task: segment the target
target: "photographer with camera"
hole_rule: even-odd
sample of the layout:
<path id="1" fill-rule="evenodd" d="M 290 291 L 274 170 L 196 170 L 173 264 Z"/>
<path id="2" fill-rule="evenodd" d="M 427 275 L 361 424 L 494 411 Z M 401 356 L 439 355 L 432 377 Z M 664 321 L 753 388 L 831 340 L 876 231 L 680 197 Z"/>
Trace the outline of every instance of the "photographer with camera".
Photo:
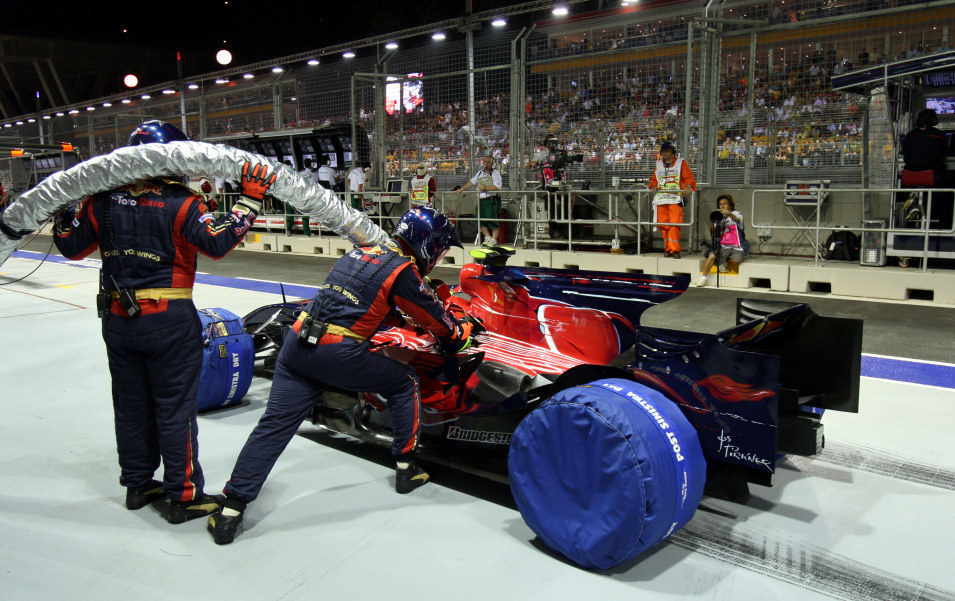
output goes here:
<path id="1" fill-rule="evenodd" d="M 649 183 L 649 189 L 654 194 L 652 203 L 656 210 L 656 220 L 664 242 L 665 256 L 681 259 L 680 228 L 665 224 L 674 223 L 683 223 L 683 207 L 687 196 L 696 190 L 695 177 L 686 162 L 676 155 L 676 148 L 670 141 L 664 141 L 660 147 L 660 158 L 657 162 Z"/>
<path id="2" fill-rule="evenodd" d="M 537 171 L 538 182 L 545 188 L 559 188 L 564 179 L 564 172 L 569 164 L 583 161 L 583 154 L 568 154 L 567 150 L 561 148 L 557 139 L 553 137 L 547 137 L 543 143 L 543 148 L 536 152 L 534 159 L 529 162 L 527 167 Z"/>
<path id="3" fill-rule="evenodd" d="M 735 204 L 731 194 L 722 194 L 717 198 L 718 208 L 710 214 L 710 224 L 711 242 L 704 245 L 704 255 L 706 259 L 698 281 L 698 287 L 706 286 L 708 273 L 714 265 L 719 264 L 719 273 L 737 272 L 740 264 L 748 252 L 748 244 L 745 237 L 742 213 L 735 210 Z"/>
<path id="4" fill-rule="evenodd" d="M 545 199 L 548 214 L 552 220 L 548 222 L 549 234 L 554 237 L 562 237 L 566 231 L 566 225 L 553 220 L 564 214 L 562 204 L 566 201 L 559 193 L 564 182 L 564 172 L 571 163 L 583 161 L 583 154 L 568 154 L 567 149 L 561 148 L 557 139 L 553 137 L 547 137 L 543 142 L 543 147 L 536 152 L 533 159 L 526 165 L 528 169 L 536 170 L 538 182 L 546 194 Z"/>

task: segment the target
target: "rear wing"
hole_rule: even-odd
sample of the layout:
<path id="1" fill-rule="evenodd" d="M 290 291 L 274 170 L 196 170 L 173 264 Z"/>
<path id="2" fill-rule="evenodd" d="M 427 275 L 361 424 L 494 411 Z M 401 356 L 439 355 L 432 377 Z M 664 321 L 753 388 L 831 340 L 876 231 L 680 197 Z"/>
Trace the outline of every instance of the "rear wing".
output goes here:
<path id="1" fill-rule="evenodd" d="M 730 348 L 778 356 L 780 360 L 780 388 L 789 390 L 797 405 L 858 413 L 863 323 L 860 319 L 829 317 L 816 314 L 808 305 L 779 301 L 739 298 L 737 302 L 736 319 L 738 326 L 720 333 L 721 340 Z"/>
<path id="2" fill-rule="evenodd" d="M 741 299 L 737 308 L 737 325 L 714 335 L 641 326 L 638 332 L 634 361 L 627 368 L 632 378 L 660 391 L 677 404 L 699 433 L 701 444 L 710 467 L 708 494 L 739 500 L 748 497 L 746 482 L 770 485 L 776 461 L 781 454 L 814 455 L 825 445 L 820 417 L 823 409 L 857 412 L 861 361 L 862 320 L 818 316 L 808 305 Z"/>

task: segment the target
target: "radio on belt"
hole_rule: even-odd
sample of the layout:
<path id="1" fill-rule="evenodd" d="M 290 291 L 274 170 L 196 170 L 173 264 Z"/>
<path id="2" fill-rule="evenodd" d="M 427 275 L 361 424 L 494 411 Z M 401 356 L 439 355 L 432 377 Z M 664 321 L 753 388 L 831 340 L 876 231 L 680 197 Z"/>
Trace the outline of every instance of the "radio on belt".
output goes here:
<path id="1" fill-rule="evenodd" d="M 298 337 L 299 342 L 308 346 L 316 346 L 321 338 L 326 332 L 328 324 L 324 322 L 315 320 L 313 316 L 302 310 L 298 318 L 302 323 L 301 329 L 299 330 Z"/>

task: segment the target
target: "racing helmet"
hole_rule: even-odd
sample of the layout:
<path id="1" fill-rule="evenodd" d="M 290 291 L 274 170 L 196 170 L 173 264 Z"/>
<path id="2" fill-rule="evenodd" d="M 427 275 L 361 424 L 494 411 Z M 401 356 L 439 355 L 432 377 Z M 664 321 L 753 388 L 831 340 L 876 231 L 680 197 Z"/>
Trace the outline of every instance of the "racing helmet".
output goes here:
<path id="1" fill-rule="evenodd" d="M 142 124 L 132 131 L 129 137 L 128 145 L 132 146 L 147 143 L 166 143 L 174 141 L 188 141 L 188 137 L 178 128 L 168 123 L 158 120 L 150 120 Z"/>
<path id="2" fill-rule="evenodd" d="M 393 236 L 405 253 L 413 256 L 422 275 L 428 274 L 448 251 L 453 246 L 462 247 L 455 227 L 444 214 L 430 207 L 416 207 L 405 213 L 400 219 L 393 232 Z"/>

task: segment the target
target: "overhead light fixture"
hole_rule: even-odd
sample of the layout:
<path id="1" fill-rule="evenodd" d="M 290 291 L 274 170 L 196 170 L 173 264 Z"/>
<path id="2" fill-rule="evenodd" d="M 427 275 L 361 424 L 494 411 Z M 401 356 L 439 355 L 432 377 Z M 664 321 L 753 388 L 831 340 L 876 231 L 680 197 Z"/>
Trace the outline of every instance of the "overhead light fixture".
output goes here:
<path id="1" fill-rule="evenodd" d="M 245 79 L 252 79 L 254 78 L 254 74 L 250 73 L 247 73 L 243 75 L 244 80 Z"/>
<path id="2" fill-rule="evenodd" d="M 279 74 L 277 73 L 281 73 L 285 70 L 283 68 L 279 66 L 275 66 L 270 70 L 274 73 Z"/>
<path id="3" fill-rule="evenodd" d="M 496 17 L 495 19 L 491 21 L 491 25 L 495 27 L 502 27 L 506 25 L 506 19 L 503 17 Z"/>
<path id="4" fill-rule="evenodd" d="M 122 104 L 130 104 L 132 101 L 129 99 L 123 99 L 121 100 Z"/>
<path id="5" fill-rule="evenodd" d="M 176 93 L 175 90 L 169 89 L 164 89 L 162 92 L 162 94 L 167 95 L 172 95 Z"/>
<path id="6" fill-rule="evenodd" d="M 342 54 L 343 58 L 344 58 L 348 59 L 356 57 L 354 52 L 349 50 L 350 51 L 346 51 Z"/>
<path id="7" fill-rule="evenodd" d="M 397 42 L 391 41 L 385 44 L 385 48 L 388 50 L 394 50 L 398 49 L 398 45 Z"/>
<path id="8" fill-rule="evenodd" d="M 30 118 L 26 121 L 29 123 L 34 123 L 36 121 L 35 118 Z"/>
<path id="9" fill-rule="evenodd" d="M 552 14 L 559 17 L 565 16 L 570 12 L 566 6 L 557 6 L 552 9 Z"/>
<path id="10" fill-rule="evenodd" d="M 436 41 L 440 41 L 446 39 L 446 36 L 444 32 L 440 31 L 439 31 L 432 34 L 432 39 Z"/>
<path id="11" fill-rule="evenodd" d="M 229 83 L 229 80 L 225 78 L 219 77 L 221 78 L 217 78 L 215 81 L 216 84 L 224 84 Z"/>
<path id="12" fill-rule="evenodd" d="M 222 49 L 217 52 L 215 56 L 217 62 L 221 65 L 226 65 L 230 64 L 233 58 L 231 52 L 225 49 Z"/>
<path id="13" fill-rule="evenodd" d="M 13 125 L 9 123 L 5 123 L 4 126 L 5 128 L 9 128 L 14 126 Z"/>
<path id="14" fill-rule="evenodd" d="M 195 83 L 191 83 L 187 85 L 188 89 L 194 90 L 199 88 L 199 85 Z"/>
<path id="15" fill-rule="evenodd" d="M 307 64 L 311 66 L 315 66 L 320 64 L 320 62 L 318 59 L 314 59 L 314 58 L 307 61 Z"/>
<path id="16" fill-rule="evenodd" d="M 25 123 L 22 121 L 16 121 L 16 125 L 22 125 Z"/>
<path id="17" fill-rule="evenodd" d="M 69 112 L 69 114 L 74 115 L 79 113 L 79 110 L 77 109 L 71 109 Z"/>
<path id="18" fill-rule="evenodd" d="M 141 97 L 142 100 L 147 100 L 151 99 L 151 96 L 147 94 L 143 94 Z"/>
<path id="19" fill-rule="evenodd" d="M 90 112 L 95 111 L 95 107 L 89 106 L 85 108 L 87 109 L 86 110 Z"/>
<path id="20" fill-rule="evenodd" d="M 291 96 L 290 101 L 297 101 L 297 97 L 292 97 Z"/>
<path id="21" fill-rule="evenodd" d="M 51 119 L 51 115 L 43 115 L 43 119 L 47 120 Z"/>
<path id="22" fill-rule="evenodd" d="M 102 106 L 107 108 L 112 106 L 112 103 L 110 102 L 104 102 L 102 105 Z"/>
<path id="23" fill-rule="evenodd" d="M 123 80 L 124 85 L 130 88 L 136 87 L 138 84 L 138 77 L 133 74 L 127 74 Z"/>

